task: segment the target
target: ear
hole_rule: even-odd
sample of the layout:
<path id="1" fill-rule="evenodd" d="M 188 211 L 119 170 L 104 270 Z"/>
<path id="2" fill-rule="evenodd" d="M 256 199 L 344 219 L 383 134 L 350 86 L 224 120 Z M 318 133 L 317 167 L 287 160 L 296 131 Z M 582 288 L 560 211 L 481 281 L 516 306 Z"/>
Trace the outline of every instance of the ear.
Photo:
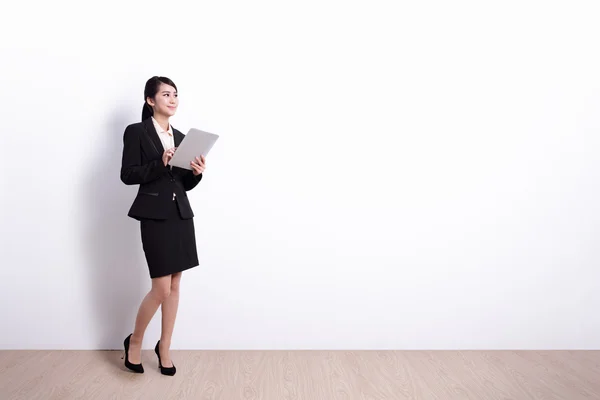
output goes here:
<path id="1" fill-rule="evenodd" d="M 155 105 L 155 104 L 154 100 L 149 97 L 146 100 L 147 104 L 151 106 L 152 107 L 156 106 Z"/>

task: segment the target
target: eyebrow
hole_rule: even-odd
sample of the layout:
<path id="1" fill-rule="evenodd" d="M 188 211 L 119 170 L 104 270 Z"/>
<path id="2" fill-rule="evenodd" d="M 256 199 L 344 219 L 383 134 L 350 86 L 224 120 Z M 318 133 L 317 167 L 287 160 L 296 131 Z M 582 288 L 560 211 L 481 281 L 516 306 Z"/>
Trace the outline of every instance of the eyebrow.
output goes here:
<path id="1" fill-rule="evenodd" d="M 171 91 L 166 90 L 161 92 L 164 94 L 165 93 L 171 93 Z M 178 93 L 175 91 L 173 91 L 173 93 Z"/>

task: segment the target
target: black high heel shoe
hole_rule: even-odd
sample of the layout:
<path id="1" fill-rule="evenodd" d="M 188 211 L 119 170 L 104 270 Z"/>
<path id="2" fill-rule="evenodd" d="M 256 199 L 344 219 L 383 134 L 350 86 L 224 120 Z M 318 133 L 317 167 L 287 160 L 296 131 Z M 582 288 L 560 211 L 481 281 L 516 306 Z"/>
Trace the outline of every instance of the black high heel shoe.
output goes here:
<path id="1" fill-rule="evenodd" d="M 156 355 L 157 353 L 159 363 L 159 367 L 161 371 L 161 374 L 171 376 L 175 375 L 176 371 L 176 369 L 174 365 L 174 363 L 172 367 L 163 367 L 161 363 L 161 360 L 159 350 L 159 346 L 160 340 L 156 343 L 155 350 Z"/>
<path id="2" fill-rule="evenodd" d="M 124 358 L 125 360 L 125 366 L 131 370 L 137 373 L 144 373 L 144 369 L 142 364 L 132 364 L 129 360 L 128 352 L 130 344 L 130 339 L 132 335 L 131 333 L 125 340 L 124 343 L 125 353 L 122 359 Z"/>

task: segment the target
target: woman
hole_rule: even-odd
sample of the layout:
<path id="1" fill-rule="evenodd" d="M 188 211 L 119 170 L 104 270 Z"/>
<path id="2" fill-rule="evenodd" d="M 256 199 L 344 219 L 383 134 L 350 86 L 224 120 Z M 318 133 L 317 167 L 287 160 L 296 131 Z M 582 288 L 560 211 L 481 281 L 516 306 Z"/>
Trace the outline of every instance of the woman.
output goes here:
<path id="1" fill-rule="evenodd" d="M 142 340 L 147 327 L 160 305 L 162 312 L 162 325 L 161 336 L 155 348 L 161 373 L 172 376 L 177 372 L 169 353 L 179 299 L 179 288 L 182 272 L 199 264 L 196 247 L 193 214 L 186 192 L 192 189 L 201 181 L 205 167 L 205 158 L 201 156 L 190 161 L 190 170 L 168 166 L 169 162 L 185 135 L 171 126 L 168 119 L 176 113 L 178 105 L 177 86 L 169 78 L 154 76 L 147 81 L 144 93 L 145 101 L 142 113 L 142 122 L 130 125 L 125 129 L 121 173 L 121 180 L 128 185 L 140 184 L 137 195 L 127 215 L 140 221 L 142 245 L 152 281 L 152 288 L 142 301 L 137 314 L 134 330 L 124 341 L 126 367 L 135 372 L 142 373 L 141 352 Z"/>

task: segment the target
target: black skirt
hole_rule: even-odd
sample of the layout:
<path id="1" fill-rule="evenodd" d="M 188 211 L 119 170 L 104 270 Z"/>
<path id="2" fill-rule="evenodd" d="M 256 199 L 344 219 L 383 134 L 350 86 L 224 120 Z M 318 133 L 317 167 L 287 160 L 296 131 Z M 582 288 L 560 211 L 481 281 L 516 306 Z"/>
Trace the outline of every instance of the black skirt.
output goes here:
<path id="1" fill-rule="evenodd" d="M 168 275 L 186 270 L 199 265 L 196 244 L 194 223 L 192 219 L 182 219 L 179 212 L 177 201 L 172 201 L 168 218 L 164 220 L 142 219 L 140 223 L 142 244 L 149 270 L 150 277 L 154 278 Z"/>

